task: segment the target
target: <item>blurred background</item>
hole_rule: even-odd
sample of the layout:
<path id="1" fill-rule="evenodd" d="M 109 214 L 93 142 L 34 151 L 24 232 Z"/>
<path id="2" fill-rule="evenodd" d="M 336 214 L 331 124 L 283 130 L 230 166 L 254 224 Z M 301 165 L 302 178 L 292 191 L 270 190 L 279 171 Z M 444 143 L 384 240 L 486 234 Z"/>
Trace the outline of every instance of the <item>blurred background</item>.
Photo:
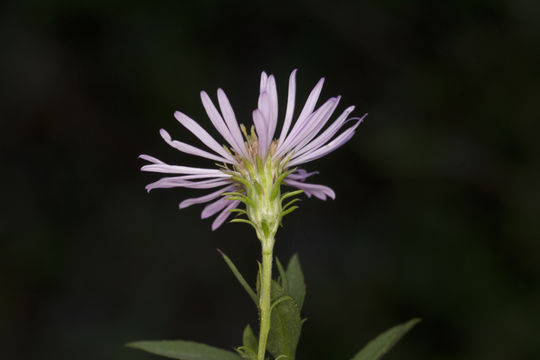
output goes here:
<path id="1" fill-rule="evenodd" d="M 275 74 L 283 108 L 290 70 L 299 68 L 297 101 L 302 103 L 321 75 L 327 78 L 322 98 L 343 95 L 341 110 L 354 103 L 357 114 L 370 113 L 352 140 L 338 151 L 305 167 L 322 172 L 312 181 L 329 185 L 338 193 L 335 201 L 305 200 L 278 233 L 276 252 L 283 263 L 297 251 L 304 267 L 308 291 L 304 314 L 308 319 L 298 349 L 298 359 L 348 359 L 375 334 L 417 315 L 424 321 L 389 354 L 387 359 L 466 360 L 540 359 L 540 153 L 538 108 L 540 97 L 540 3 L 532 0 L 382 1 L 161 1 L 11 1 L 0 4 L 0 102 L 2 171 L 0 233 L 0 357 L 6 359 L 158 359 L 122 346 L 128 341 L 147 339 L 191 339 L 230 349 L 239 345 L 244 324 L 256 325 L 256 310 L 215 250 L 220 247 L 252 281 L 260 248 L 249 226 L 230 223 L 212 233 L 210 220 L 200 220 L 200 206 L 178 211 L 178 202 L 203 192 L 178 189 L 144 192 L 144 186 L 160 176 L 140 172 L 139 154 L 146 153 L 175 164 L 206 166 L 211 163 L 176 151 L 162 141 L 157 130 L 165 127 L 177 140 L 199 144 L 171 115 L 179 109 L 211 128 L 198 96 L 203 88 L 213 96 L 218 86 L 225 89 L 240 120 L 248 124 L 258 96 L 258 83 L 261 70 Z"/>

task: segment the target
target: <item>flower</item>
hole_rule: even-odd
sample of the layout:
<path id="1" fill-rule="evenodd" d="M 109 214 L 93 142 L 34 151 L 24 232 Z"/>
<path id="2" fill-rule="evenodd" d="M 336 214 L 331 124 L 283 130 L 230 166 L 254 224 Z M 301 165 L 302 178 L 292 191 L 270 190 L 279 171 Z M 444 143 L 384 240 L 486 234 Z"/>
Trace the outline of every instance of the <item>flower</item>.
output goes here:
<path id="1" fill-rule="evenodd" d="M 337 107 L 341 97 L 332 97 L 315 110 L 325 78 L 320 79 L 309 95 L 303 108 L 293 124 L 296 92 L 296 69 L 290 74 L 286 112 L 279 137 L 275 137 L 278 121 L 278 99 L 275 78 L 263 72 L 261 76 L 258 106 L 252 113 L 253 123 L 249 132 L 244 125 L 238 123 L 230 102 L 222 89 L 217 90 L 219 111 L 205 91 L 200 92 L 202 103 L 211 122 L 227 144 L 223 146 L 195 121 L 180 111 L 174 113 L 175 118 L 192 133 L 211 151 L 205 150 L 171 138 L 166 130 L 160 129 L 160 136 L 171 146 L 182 152 L 212 160 L 218 163 L 216 168 L 199 168 L 167 164 L 149 155 L 139 156 L 151 164 L 144 165 L 140 170 L 175 175 L 162 178 L 146 186 L 147 191 L 157 188 L 181 187 L 199 189 L 220 188 L 215 191 L 199 197 L 183 200 L 179 205 L 180 209 L 196 204 L 208 203 L 200 214 L 203 219 L 218 214 L 212 225 L 212 231 L 220 227 L 233 211 L 247 214 L 249 219 L 244 221 L 260 227 L 263 221 L 274 222 L 297 207 L 290 206 L 295 200 L 282 207 L 280 202 L 303 191 L 309 197 L 314 196 L 322 200 L 335 197 L 334 191 L 329 186 L 304 182 L 307 178 L 319 172 L 309 172 L 299 166 L 325 156 L 347 142 L 354 134 L 356 129 L 367 114 L 360 118 L 347 116 L 354 110 L 354 106 L 347 107 L 329 126 L 325 127 Z M 298 190 L 283 195 L 272 213 L 268 214 L 269 201 L 275 199 L 283 184 Z M 258 193 L 261 202 L 267 200 L 267 209 L 253 210 Z M 247 212 L 237 208 L 241 202 L 246 203 Z M 353 124 L 340 132 L 349 123 Z"/>

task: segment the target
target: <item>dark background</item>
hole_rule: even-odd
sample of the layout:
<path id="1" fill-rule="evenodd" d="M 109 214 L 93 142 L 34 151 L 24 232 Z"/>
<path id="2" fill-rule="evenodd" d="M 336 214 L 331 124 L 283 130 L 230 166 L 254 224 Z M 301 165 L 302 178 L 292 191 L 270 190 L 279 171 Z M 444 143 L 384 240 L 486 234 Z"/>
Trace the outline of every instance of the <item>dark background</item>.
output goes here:
<path id="1" fill-rule="evenodd" d="M 330 185 L 337 193 L 336 201 L 305 200 L 278 233 L 276 253 L 284 261 L 295 252 L 300 253 L 309 290 L 304 313 L 308 318 L 299 347 L 298 359 L 349 359 L 363 344 L 385 328 L 419 315 L 424 321 L 394 349 L 387 359 L 466 360 L 540 359 L 540 229 L 540 178 L 538 109 L 540 97 L 540 2 L 531 0 L 383 1 L 203 1 L 196 2 L 88 1 L 9 1 L 0 6 L 1 162 L 2 166 L 0 234 L 0 357 L 6 359 L 156 359 L 121 345 L 139 339 L 190 339 L 228 348 L 239 345 L 245 323 L 256 324 L 255 309 L 214 249 L 222 248 L 253 281 L 260 250 L 250 227 L 231 223 L 212 233 L 209 220 L 199 220 L 201 206 L 178 211 L 177 202 L 202 192 L 178 189 L 144 192 L 144 185 L 159 177 L 139 172 L 139 153 L 148 153 L 175 164 L 207 166 L 211 163 L 175 151 L 160 140 L 158 128 L 167 128 L 176 139 L 198 144 L 171 116 L 177 108 L 211 128 L 199 99 L 199 90 L 225 89 L 240 120 L 248 123 L 257 98 L 260 70 L 276 74 L 281 105 L 285 104 L 287 79 L 291 69 L 298 68 L 298 102 L 302 102 L 321 75 L 327 78 L 322 98 L 343 94 L 341 110 L 351 103 L 370 115 L 346 147 L 306 167 L 322 173 L 312 181 Z"/>

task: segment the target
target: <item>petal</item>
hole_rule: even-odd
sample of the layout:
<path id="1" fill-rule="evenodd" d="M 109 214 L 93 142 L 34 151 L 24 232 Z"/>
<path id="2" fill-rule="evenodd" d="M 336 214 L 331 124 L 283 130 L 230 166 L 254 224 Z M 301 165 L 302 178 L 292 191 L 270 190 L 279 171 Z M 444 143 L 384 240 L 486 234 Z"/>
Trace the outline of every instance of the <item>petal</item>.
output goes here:
<path id="1" fill-rule="evenodd" d="M 244 157 L 248 159 L 248 154 L 244 140 L 233 110 L 227 97 L 225 93 L 222 89 L 218 89 L 217 93 L 218 97 L 218 101 L 226 123 L 231 135 L 234 142 L 234 149 Z"/>
<path id="2" fill-rule="evenodd" d="M 182 179 L 179 179 L 175 177 L 170 177 L 166 178 L 163 178 L 153 183 L 147 185 L 145 188 L 148 192 L 156 188 L 170 188 L 179 187 L 201 189 L 214 188 L 219 186 L 228 185 L 230 184 L 230 181 L 221 179 L 216 179 L 206 180 L 195 182 Z"/>
<path id="3" fill-rule="evenodd" d="M 291 74 L 289 80 L 288 98 L 287 105 L 286 113 L 283 126 L 280 135 L 278 143 L 278 147 L 283 143 L 290 127 L 294 111 L 295 104 L 296 82 L 296 76 L 297 68 Z"/>
<path id="4" fill-rule="evenodd" d="M 264 140 L 264 148 L 268 149 L 273 138 L 273 134 L 271 130 L 272 116 L 273 118 L 272 111 L 272 106 L 270 96 L 268 92 L 264 92 L 260 94 L 258 102 L 258 109 L 262 117 L 262 121 L 263 125 L 261 131 L 265 132 Z M 277 116 L 275 120 L 277 123 Z M 274 128 L 275 131 L 275 125 Z"/>
<path id="5" fill-rule="evenodd" d="M 289 146 L 289 150 L 286 151 L 295 153 L 315 137 L 322 127 L 326 124 L 338 105 L 340 97 L 335 98 L 331 98 L 313 114 L 309 120 L 305 122 L 305 126 L 301 130 L 294 141 Z"/>
<path id="6" fill-rule="evenodd" d="M 198 204 L 205 203 L 214 199 L 215 199 L 225 192 L 230 191 L 234 189 L 234 185 L 231 185 L 211 193 L 200 197 L 195 198 L 191 198 L 183 200 L 179 205 L 179 209 L 183 209 L 195 204 Z"/>
<path id="7" fill-rule="evenodd" d="M 201 219 L 205 219 L 212 216 L 224 208 L 232 202 L 232 200 L 228 200 L 227 197 L 223 197 L 219 199 L 210 204 L 206 205 L 201 214 Z"/>
<path id="8" fill-rule="evenodd" d="M 309 197 L 312 195 L 322 200 L 326 200 L 327 195 L 330 199 L 335 199 L 335 193 L 330 187 L 323 185 L 306 183 L 293 180 L 285 180 L 284 183 L 288 185 L 305 191 L 306 195 Z"/>
<path id="9" fill-rule="evenodd" d="M 299 181 L 303 181 L 307 178 L 313 175 L 319 174 L 319 171 L 308 172 L 304 169 L 298 169 L 298 170 L 291 174 L 286 177 L 285 179 L 287 179 Z"/>
<path id="10" fill-rule="evenodd" d="M 310 135 L 312 127 L 316 126 L 322 120 L 327 120 L 326 116 L 331 116 L 329 112 L 333 109 L 337 98 L 331 98 L 324 103 L 321 107 L 314 112 L 299 126 L 295 125 L 280 148 L 276 149 L 275 157 L 283 157 L 292 150 L 297 145 Z"/>
<path id="11" fill-rule="evenodd" d="M 202 157 L 220 162 L 229 162 L 228 160 L 216 155 L 200 149 L 188 144 L 179 141 L 173 140 L 167 131 L 163 129 L 160 129 L 160 135 L 170 146 L 175 148 L 180 151 L 185 153 Z"/>
<path id="12" fill-rule="evenodd" d="M 232 201 L 230 205 L 228 206 L 217 216 L 212 225 L 212 231 L 214 231 L 221 226 L 224 222 L 231 214 L 230 210 L 234 209 L 238 206 L 240 202 L 238 201 Z"/>
<path id="13" fill-rule="evenodd" d="M 139 156 L 139 158 L 150 162 L 154 164 L 165 164 L 165 163 L 158 159 L 149 155 L 148 155 L 143 154 Z"/>
<path id="14" fill-rule="evenodd" d="M 258 138 L 258 150 L 260 158 L 265 160 L 268 148 L 266 145 L 268 140 L 267 130 L 263 115 L 259 109 L 253 111 L 252 117 L 253 115 L 253 120 L 257 134 Z"/>
<path id="15" fill-rule="evenodd" d="M 268 123 L 268 133 L 269 143 L 273 140 L 277 124 L 278 114 L 278 101 L 276 84 L 274 76 L 270 75 L 267 82 L 267 90 L 269 106 L 269 112 L 267 121 Z M 270 144 L 267 145 L 270 146 Z"/>
<path id="16" fill-rule="evenodd" d="M 266 86 L 268 77 L 266 73 L 264 71 L 261 73 L 260 86 L 260 93 L 264 92 L 266 90 Z"/>
<path id="17" fill-rule="evenodd" d="M 324 156 L 331 152 L 335 150 L 347 142 L 354 135 L 356 127 L 360 124 L 361 121 L 357 121 L 357 123 L 352 127 L 346 130 L 341 134 L 329 143 L 325 145 L 314 151 L 310 152 L 298 157 L 290 162 L 287 166 L 294 166 L 312 161 Z"/>
<path id="18" fill-rule="evenodd" d="M 218 143 L 211 137 L 209 133 L 205 131 L 202 127 L 193 120 L 186 115 L 178 111 L 174 113 L 175 118 L 184 126 L 189 130 L 207 146 L 214 151 L 226 159 L 228 159 L 228 163 L 236 163 L 233 157 Z"/>
<path id="19" fill-rule="evenodd" d="M 292 151 L 295 153 L 302 149 L 307 144 L 315 137 L 326 124 L 330 118 L 333 114 L 339 103 L 341 96 L 337 96 L 333 102 L 332 100 L 332 105 L 320 116 L 316 119 L 311 120 L 303 131 L 305 135 L 303 140 L 297 144 Z"/>
<path id="20" fill-rule="evenodd" d="M 354 110 L 354 106 L 351 106 L 345 110 L 325 131 L 312 141 L 296 151 L 293 158 L 297 157 L 307 152 L 316 150 L 330 140 L 341 128 L 347 121 L 352 119 L 347 119 L 347 116 Z M 360 118 L 361 121 L 367 114 Z"/>
<path id="21" fill-rule="evenodd" d="M 237 145 L 235 140 L 229 129 L 226 124 L 226 123 L 221 115 L 208 95 L 205 91 L 201 91 L 200 95 L 203 106 L 209 118 L 214 126 L 232 148 L 239 152 L 240 149 L 237 149 Z"/>
<path id="22" fill-rule="evenodd" d="M 225 174 L 220 170 L 215 169 L 197 168 L 165 164 L 162 162 L 160 163 L 141 166 L 142 171 L 163 173 L 182 174 L 211 174 L 216 176 L 220 176 L 220 174 Z"/>
<path id="23" fill-rule="evenodd" d="M 296 124 L 301 123 L 312 113 L 315 107 L 321 92 L 325 79 L 321 78 L 311 92 L 297 120 Z"/>

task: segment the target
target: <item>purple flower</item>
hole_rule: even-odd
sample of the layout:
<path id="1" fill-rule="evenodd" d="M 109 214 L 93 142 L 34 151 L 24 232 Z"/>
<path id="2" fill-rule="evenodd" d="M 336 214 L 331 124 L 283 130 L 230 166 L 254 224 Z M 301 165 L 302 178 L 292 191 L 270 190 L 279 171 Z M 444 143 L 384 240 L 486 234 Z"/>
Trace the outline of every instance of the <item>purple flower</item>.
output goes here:
<path id="1" fill-rule="evenodd" d="M 218 190 L 200 197 L 186 199 L 179 204 L 180 209 L 196 204 L 209 203 L 202 211 L 201 217 L 206 218 L 218 214 L 212 225 L 212 230 L 217 229 L 228 217 L 233 209 L 237 208 L 241 201 L 235 197 L 222 196 L 231 193 L 245 194 L 244 184 L 251 181 L 248 169 L 270 162 L 274 179 L 285 173 L 290 172 L 283 180 L 283 184 L 301 190 L 309 197 L 314 196 L 322 200 L 335 197 L 334 191 L 328 186 L 304 182 L 307 178 L 319 172 L 310 172 L 298 167 L 328 154 L 347 142 L 354 134 L 356 129 L 367 114 L 359 118 L 348 118 L 349 114 L 354 110 L 354 106 L 348 107 L 334 120 L 327 126 L 340 101 L 340 96 L 331 98 L 316 108 L 324 78 L 319 81 L 313 89 L 299 115 L 293 123 L 296 91 L 296 69 L 290 74 L 287 106 L 283 124 L 278 137 L 276 133 L 278 118 L 278 96 L 274 77 L 263 72 L 261 76 L 258 106 L 252 113 L 254 126 L 249 131 L 237 122 L 234 112 L 227 97 L 222 89 L 218 89 L 217 94 L 219 111 L 206 92 L 201 91 L 201 100 L 208 116 L 213 125 L 226 142 L 225 147 L 217 141 L 195 121 L 178 110 L 174 114 L 175 118 L 198 138 L 208 149 L 202 149 L 173 139 L 165 129 L 160 130 L 161 137 L 171 146 L 182 152 L 209 159 L 220 164 L 215 168 L 197 168 L 167 164 L 149 155 L 139 156 L 150 163 L 142 167 L 143 171 L 172 174 L 146 186 L 147 191 L 157 188 L 179 187 L 201 189 L 219 188 Z"/>

